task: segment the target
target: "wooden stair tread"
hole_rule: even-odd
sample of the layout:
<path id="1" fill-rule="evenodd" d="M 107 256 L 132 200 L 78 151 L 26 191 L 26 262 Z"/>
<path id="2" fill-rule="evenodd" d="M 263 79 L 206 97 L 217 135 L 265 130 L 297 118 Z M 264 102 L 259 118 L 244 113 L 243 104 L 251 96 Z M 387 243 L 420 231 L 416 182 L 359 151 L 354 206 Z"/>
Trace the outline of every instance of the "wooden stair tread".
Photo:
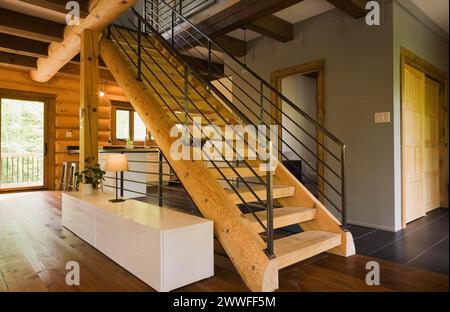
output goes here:
<path id="1" fill-rule="evenodd" d="M 273 198 L 276 199 L 294 196 L 295 194 L 295 187 L 291 186 L 279 185 L 273 185 Z M 256 202 L 258 201 L 250 190 L 246 187 L 241 187 L 238 191 L 241 196 L 247 203 Z M 258 197 L 260 199 L 264 201 L 267 197 L 266 190 L 266 186 L 260 186 L 250 185 Z M 243 203 L 241 198 L 231 189 L 227 191 L 231 199 L 235 204 L 239 204 Z"/>
<path id="2" fill-rule="evenodd" d="M 274 209 L 274 227 L 275 229 L 304 222 L 309 221 L 314 219 L 316 215 L 316 208 L 300 207 L 293 207 L 288 207 L 278 208 Z M 259 233 L 265 231 L 253 214 L 250 213 L 245 215 L 246 218 Z M 267 225 L 267 215 L 266 211 L 260 211 L 255 213 L 261 222 L 265 225 Z"/>
<path id="3" fill-rule="evenodd" d="M 327 251 L 341 244 L 341 234 L 322 231 L 308 231 L 275 240 L 274 245 L 277 264 L 278 268 L 280 269 Z"/>

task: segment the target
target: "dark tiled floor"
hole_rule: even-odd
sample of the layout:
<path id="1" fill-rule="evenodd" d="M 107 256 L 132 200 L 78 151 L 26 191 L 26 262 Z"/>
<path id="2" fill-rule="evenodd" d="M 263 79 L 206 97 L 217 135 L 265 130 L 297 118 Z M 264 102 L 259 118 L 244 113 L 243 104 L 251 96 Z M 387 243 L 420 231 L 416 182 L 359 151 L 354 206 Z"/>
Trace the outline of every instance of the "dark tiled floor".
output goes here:
<path id="1" fill-rule="evenodd" d="M 373 229 L 354 225 L 350 225 L 349 230 L 353 235 L 355 240 L 356 252 L 359 254 L 421 268 L 431 271 L 447 274 L 449 273 L 449 216 L 448 209 L 436 209 L 430 213 L 425 217 L 408 224 L 406 229 L 396 233 L 387 231 Z"/>

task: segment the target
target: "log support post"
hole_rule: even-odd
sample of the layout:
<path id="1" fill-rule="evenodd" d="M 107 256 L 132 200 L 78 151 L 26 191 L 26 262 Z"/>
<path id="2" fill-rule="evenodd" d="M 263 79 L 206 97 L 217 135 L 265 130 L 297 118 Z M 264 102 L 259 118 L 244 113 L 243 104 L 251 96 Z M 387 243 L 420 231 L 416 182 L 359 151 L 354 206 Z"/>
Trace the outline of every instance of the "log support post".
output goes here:
<path id="1" fill-rule="evenodd" d="M 79 158 L 80 172 L 89 166 L 95 166 L 98 162 L 98 107 L 99 97 L 98 93 L 99 79 L 99 33 L 91 30 L 85 29 L 81 35 L 81 57 L 80 80 L 80 154 Z"/>

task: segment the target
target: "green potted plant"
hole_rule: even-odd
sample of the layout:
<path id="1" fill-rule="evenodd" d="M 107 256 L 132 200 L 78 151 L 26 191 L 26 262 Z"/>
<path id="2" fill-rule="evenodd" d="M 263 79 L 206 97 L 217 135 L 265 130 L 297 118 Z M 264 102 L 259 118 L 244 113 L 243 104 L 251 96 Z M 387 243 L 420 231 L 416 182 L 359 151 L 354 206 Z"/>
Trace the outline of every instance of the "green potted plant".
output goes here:
<path id="1" fill-rule="evenodd" d="M 131 139 L 127 139 L 126 144 L 126 149 L 133 149 L 133 144 L 134 144 L 132 140 Z"/>
<path id="2" fill-rule="evenodd" d="M 107 173 L 101 169 L 99 164 L 94 165 L 96 166 L 90 167 L 86 167 L 83 171 L 75 173 L 76 181 L 77 186 L 83 194 L 88 195 L 92 194 L 94 190 L 97 190 L 100 184 L 105 180 L 104 175 Z"/>

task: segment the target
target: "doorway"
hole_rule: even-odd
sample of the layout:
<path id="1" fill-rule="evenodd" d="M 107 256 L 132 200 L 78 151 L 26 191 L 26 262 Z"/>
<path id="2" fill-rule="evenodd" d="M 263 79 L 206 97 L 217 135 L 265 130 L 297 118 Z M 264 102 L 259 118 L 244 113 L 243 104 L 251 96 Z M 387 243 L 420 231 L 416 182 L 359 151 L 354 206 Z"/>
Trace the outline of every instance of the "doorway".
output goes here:
<path id="1" fill-rule="evenodd" d="M 1 152 L 0 163 L 0 192 L 8 192 L 45 189 L 51 188 L 53 168 L 52 167 L 49 146 L 51 135 L 49 120 L 50 120 L 50 97 L 38 94 L 17 92 L 6 90 L 0 90 L 0 148 Z"/>
<path id="2" fill-rule="evenodd" d="M 315 126 L 308 122 L 299 121 L 303 126 L 305 131 L 300 131 L 297 133 L 292 133 L 292 129 L 296 129 L 296 127 L 290 127 L 291 121 L 285 116 L 295 116 L 290 106 L 285 104 L 278 97 L 275 99 L 278 109 L 273 110 L 272 114 L 278 123 L 291 130 L 291 134 L 281 131 L 283 140 L 279 140 L 279 145 L 278 149 L 290 157 L 292 147 L 303 158 L 301 165 L 302 174 L 308 178 L 301 182 L 323 203 L 324 183 L 323 179 L 319 179 L 317 175 L 324 176 L 324 165 L 303 146 L 295 140 L 293 136 L 300 138 L 302 143 L 307 146 L 310 150 L 315 151 L 318 158 L 324 160 L 324 155 L 323 150 L 320 146 L 324 144 L 324 137 L 322 132 L 317 130 Z M 324 60 L 319 60 L 279 70 L 272 73 L 271 78 L 272 85 L 281 93 L 298 105 L 305 112 L 323 126 L 325 114 L 324 105 Z M 287 148 L 282 141 L 289 145 L 291 148 Z M 290 159 L 297 158 L 294 154 Z M 316 167 L 316 171 L 311 169 Z M 300 116 L 296 118 L 304 118 Z"/>
<path id="3" fill-rule="evenodd" d="M 424 216 L 432 210 L 443 207 L 448 207 L 448 111 L 446 103 L 446 77 L 430 64 L 405 49 L 402 49 L 402 95 L 401 118 L 402 126 L 401 130 L 402 142 L 402 223 L 404 228 L 409 223 Z"/>

